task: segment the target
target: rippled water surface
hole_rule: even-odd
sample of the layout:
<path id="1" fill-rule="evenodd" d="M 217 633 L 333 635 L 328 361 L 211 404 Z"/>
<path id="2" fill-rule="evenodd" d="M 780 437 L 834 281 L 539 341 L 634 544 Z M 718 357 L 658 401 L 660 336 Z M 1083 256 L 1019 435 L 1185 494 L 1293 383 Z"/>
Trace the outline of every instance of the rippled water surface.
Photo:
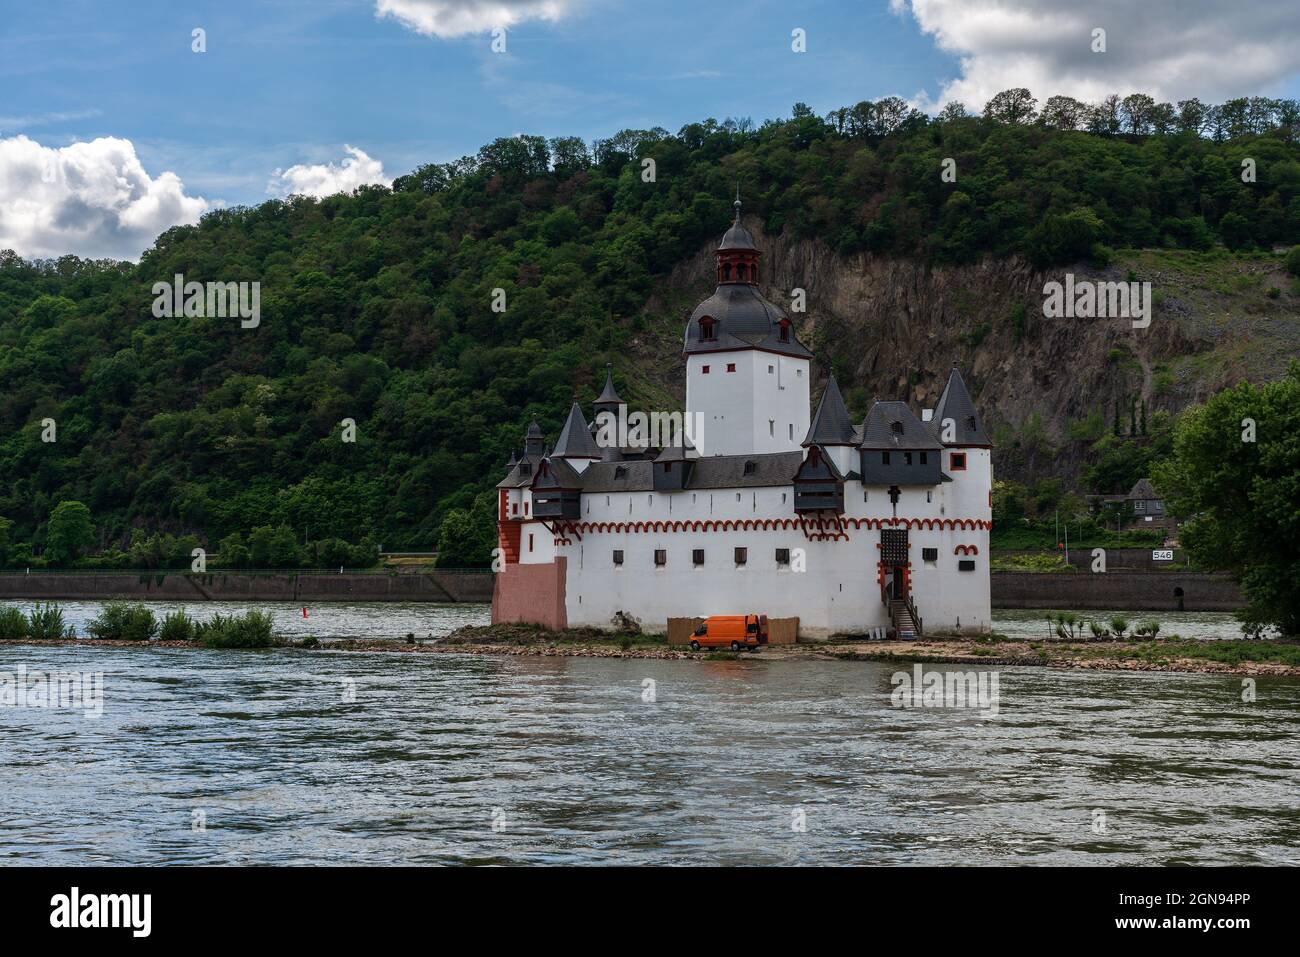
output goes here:
<path id="1" fill-rule="evenodd" d="M 1300 862 L 1300 681 L 1260 679 L 1255 704 L 1242 703 L 1240 678 L 1002 668 L 998 717 L 968 711 L 891 707 L 891 665 L 841 662 L 677 661 L 310 652 L 3 646 L 0 670 L 103 671 L 105 713 L 96 720 L 74 711 L 0 707 L 0 859 L 12 863 L 388 864 L 393 863 L 1277 863 Z"/>

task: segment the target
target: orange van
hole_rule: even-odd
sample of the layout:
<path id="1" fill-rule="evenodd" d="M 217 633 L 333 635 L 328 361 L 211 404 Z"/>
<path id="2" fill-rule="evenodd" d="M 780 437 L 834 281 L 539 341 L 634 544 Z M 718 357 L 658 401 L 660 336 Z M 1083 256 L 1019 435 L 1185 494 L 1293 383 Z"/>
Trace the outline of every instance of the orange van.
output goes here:
<path id="1" fill-rule="evenodd" d="M 766 615 L 709 616 L 693 634 L 690 647 L 694 652 L 704 647 L 728 647 L 735 652 L 747 647 L 751 652 L 768 643 L 768 619 Z"/>

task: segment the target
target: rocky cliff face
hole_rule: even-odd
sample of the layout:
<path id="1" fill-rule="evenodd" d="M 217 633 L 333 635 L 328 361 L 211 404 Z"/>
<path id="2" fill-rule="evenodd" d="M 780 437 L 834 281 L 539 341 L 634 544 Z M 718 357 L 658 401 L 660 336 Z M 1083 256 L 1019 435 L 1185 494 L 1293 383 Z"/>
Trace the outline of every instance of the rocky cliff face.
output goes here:
<path id="1" fill-rule="evenodd" d="M 999 446 L 996 456 L 1003 476 L 1055 474 L 1073 477 L 1082 445 L 1069 439 L 1091 415 L 1109 428 L 1118 402 L 1126 430 L 1130 401 L 1145 401 L 1149 415 L 1158 409 L 1175 412 L 1238 380 L 1277 377 L 1300 351 L 1300 298 L 1274 255 L 1248 260 L 1159 251 L 1121 256 L 1103 271 L 1082 265 L 1043 272 L 1016 258 L 949 266 L 871 255 L 840 257 L 822 243 L 761 235 L 758 222 L 749 222 L 763 251 L 763 294 L 791 311 L 793 289 L 806 290 L 806 313 L 794 314 L 801 339 L 817 354 L 814 376 L 821 381 L 832 367 L 856 417 L 862 415 L 872 398 L 905 399 L 920 408 L 934 405 L 952 364 L 957 362 Z M 711 245 L 680 265 L 648 305 L 649 333 L 637 343 L 650 379 L 680 402 L 682 387 L 679 363 L 663 361 L 678 350 L 685 314 L 713 288 L 714 263 Z M 1053 280 L 1064 283 L 1067 271 L 1077 282 L 1151 282 L 1154 302 L 1150 326 L 1136 329 L 1128 319 L 1046 318 L 1043 286 Z"/>

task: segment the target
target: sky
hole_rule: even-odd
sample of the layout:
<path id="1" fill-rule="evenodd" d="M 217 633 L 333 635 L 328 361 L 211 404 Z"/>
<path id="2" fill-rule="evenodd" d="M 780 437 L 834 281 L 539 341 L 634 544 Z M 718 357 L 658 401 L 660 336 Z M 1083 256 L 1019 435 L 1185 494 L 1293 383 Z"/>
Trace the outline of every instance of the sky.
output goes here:
<path id="1" fill-rule="evenodd" d="M 930 112 L 957 98 L 976 111 L 998 90 L 1023 85 L 1041 99 L 1059 92 L 1089 99 L 1141 90 L 1171 101 L 1196 96 L 1211 102 L 1239 95 L 1300 96 L 1300 6 L 1276 0 L 716 0 L 122 0 L 0 0 L 0 246 L 30 258 L 64 255 L 137 259 L 159 232 L 223 206 L 253 204 L 291 193 L 326 195 L 367 183 L 385 183 L 423 163 L 451 161 L 502 135 L 602 137 L 624 128 L 679 127 L 707 117 L 785 117 L 800 100 L 819 112 L 895 94 Z M 1093 51 L 1095 29 L 1106 30 L 1106 51 Z M 795 52 L 795 30 L 803 31 L 805 51 Z"/>

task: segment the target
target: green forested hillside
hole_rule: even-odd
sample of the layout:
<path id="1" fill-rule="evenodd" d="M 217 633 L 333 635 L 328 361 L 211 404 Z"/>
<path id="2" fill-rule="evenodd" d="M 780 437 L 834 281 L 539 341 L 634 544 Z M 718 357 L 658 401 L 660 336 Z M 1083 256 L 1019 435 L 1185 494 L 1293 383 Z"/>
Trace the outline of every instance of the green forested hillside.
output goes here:
<path id="1" fill-rule="evenodd" d="M 588 146 L 578 139 L 502 138 L 457 163 L 422 167 L 392 185 L 316 200 L 302 198 L 210 213 L 198 226 L 169 230 L 137 265 L 66 258 L 34 263 L 0 252 L 0 515 L 13 524 L 0 539 L 7 564 L 23 564 L 45 549 L 48 517 L 61 500 L 87 504 L 96 530 L 89 551 L 137 547 L 135 556 L 108 555 L 106 562 L 165 564 L 188 556 L 188 541 L 143 541 L 152 534 L 188 535 L 231 556 L 247 545 L 256 564 L 356 564 L 380 542 L 388 549 L 430 547 L 449 509 L 466 509 L 498 479 L 502 464 L 534 415 L 553 437 L 573 396 L 589 403 L 610 360 L 621 384 L 629 372 L 627 343 L 643 328 L 681 321 L 645 306 L 668 271 L 726 228 L 736 187 L 766 232 L 820 237 L 842 254 L 868 250 L 949 262 L 1020 253 L 1036 264 L 1106 260 L 1111 247 L 1268 248 L 1300 242 L 1300 164 L 1295 104 L 1245 100 L 1200 112 L 1184 103 L 1153 120 L 1128 99 L 1113 103 L 1113 118 L 1068 119 L 995 100 L 983 118 L 950 110 L 934 121 L 887 100 L 817 117 L 800 105 L 786 121 L 690 124 L 677 133 L 632 130 Z M 153 318 L 151 285 L 179 273 L 188 281 L 260 281 L 261 325 L 241 330 L 238 319 Z M 340 441 L 340 421 L 356 420 L 357 442 Z M 944 158 L 955 159 L 956 182 L 941 179 Z M 1257 181 L 1242 182 L 1243 159 L 1253 159 Z M 493 312 L 493 288 L 505 290 L 506 311 Z M 44 419 L 54 419 L 57 441 L 42 441 Z"/>

